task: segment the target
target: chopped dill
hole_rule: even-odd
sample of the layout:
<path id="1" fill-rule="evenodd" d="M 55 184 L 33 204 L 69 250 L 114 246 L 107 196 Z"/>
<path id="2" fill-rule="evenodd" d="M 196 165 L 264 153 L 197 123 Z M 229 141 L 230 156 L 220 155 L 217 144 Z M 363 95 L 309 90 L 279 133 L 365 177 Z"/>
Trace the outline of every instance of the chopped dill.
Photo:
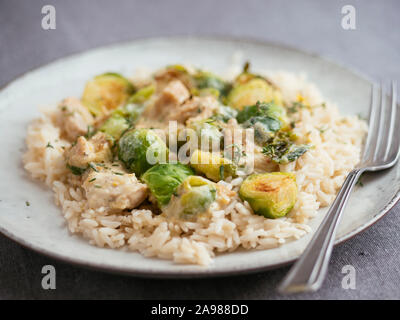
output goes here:
<path id="1" fill-rule="evenodd" d="M 224 172 L 225 170 L 224 165 L 222 165 L 219 167 L 219 171 L 220 179 L 223 180 L 224 178 Z"/>
<path id="2" fill-rule="evenodd" d="M 323 126 L 319 128 L 318 129 L 321 134 L 322 134 L 326 132 L 326 131 L 330 129 L 329 127 L 325 126 L 326 127 Z"/>
<path id="3" fill-rule="evenodd" d="M 94 165 L 91 161 L 89 164 L 89 167 L 95 171 L 95 172 L 99 172 L 100 171 L 96 168 L 95 163 Z"/>

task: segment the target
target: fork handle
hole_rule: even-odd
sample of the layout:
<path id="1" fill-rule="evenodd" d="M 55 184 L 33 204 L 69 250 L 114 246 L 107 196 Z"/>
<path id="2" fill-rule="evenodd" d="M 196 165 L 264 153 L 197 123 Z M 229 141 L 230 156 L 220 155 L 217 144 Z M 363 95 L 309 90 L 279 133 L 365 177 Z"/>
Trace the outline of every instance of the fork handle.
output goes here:
<path id="1" fill-rule="evenodd" d="M 336 231 L 350 194 L 353 188 L 363 171 L 362 169 L 354 169 L 346 178 L 337 196 L 326 215 L 318 229 L 299 260 L 294 265 L 278 287 L 279 293 L 288 293 L 318 290 L 321 286 L 326 275 L 329 262 L 335 238 Z"/>

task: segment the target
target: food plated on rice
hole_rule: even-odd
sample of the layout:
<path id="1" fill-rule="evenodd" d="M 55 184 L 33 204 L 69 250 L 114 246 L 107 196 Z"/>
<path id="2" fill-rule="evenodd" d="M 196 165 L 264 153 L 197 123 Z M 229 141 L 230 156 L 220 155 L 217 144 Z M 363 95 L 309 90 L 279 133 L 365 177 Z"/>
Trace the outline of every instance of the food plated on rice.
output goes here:
<path id="1" fill-rule="evenodd" d="M 173 65 L 130 79 L 114 73 L 98 75 L 87 83 L 81 98 L 65 98 L 55 109 L 43 111 L 43 115 L 28 126 L 27 151 L 24 156 L 25 169 L 36 179 L 44 181 L 55 193 L 55 202 L 61 207 L 70 231 L 81 235 L 94 245 L 113 248 L 126 247 L 147 256 L 154 256 L 180 263 L 209 265 L 216 253 L 233 251 L 240 247 L 247 249 L 271 249 L 300 238 L 310 231 L 307 222 L 317 214 L 317 210 L 330 204 L 347 175 L 359 161 L 362 142 L 367 130 L 366 123 L 356 116 L 341 116 L 334 105 L 322 97 L 315 85 L 308 83 L 302 76 L 285 72 L 253 72 L 247 63 L 239 74 L 223 77 L 189 66 Z"/>

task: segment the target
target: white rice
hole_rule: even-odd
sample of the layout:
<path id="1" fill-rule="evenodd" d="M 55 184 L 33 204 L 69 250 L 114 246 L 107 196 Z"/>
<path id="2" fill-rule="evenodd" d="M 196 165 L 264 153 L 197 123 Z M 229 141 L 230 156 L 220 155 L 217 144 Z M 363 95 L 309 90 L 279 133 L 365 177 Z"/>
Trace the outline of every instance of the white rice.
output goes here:
<path id="1" fill-rule="evenodd" d="M 214 209 L 209 217 L 200 219 L 196 222 L 182 221 L 169 221 L 163 216 L 155 215 L 149 210 L 134 210 L 110 215 L 104 207 L 96 210 L 87 208 L 84 190 L 70 181 L 63 157 L 63 147 L 69 144 L 60 138 L 60 131 L 51 121 L 51 112 L 44 112 L 42 117 L 32 123 L 29 127 L 26 141 L 28 150 L 23 158 L 26 170 L 35 178 L 43 181 L 54 191 L 56 204 L 61 207 L 71 233 L 78 233 L 87 239 L 91 244 L 102 247 L 116 248 L 125 247 L 149 257 L 154 256 L 164 259 L 170 259 L 177 263 L 187 263 L 208 265 L 217 252 L 231 252 L 240 247 L 251 249 L 271 249 L 303 236 L 311 230 L 307 223 L 317 213 L 319 208 L 327 206 L 331 203 L 349 171 L 359 162 L 361 143 L 367 128 L 365 123 L 354 116 L 341 117 L 335 105 L 327 102 L 325 107 L 317 107 L 313 112 L 307 109 L 300 109 L 295 130 L 299 137 L 307 137 L 307 142 L 315 146 L 295 162 L 280 166 L 281 171 L 292 172 L 296 174 L 299 191 L 297 202 L 294 208 L 287 217 L 273 220 L 253 214 L 249 205 L 235 196 L 224 210 Z M 285 100 L 294 101 L 299 93 L 312 105 L 317 105 L 324 101 L 321 95 L 315 86 L 305 81 L 303 77 L 283 72 L 267 74 L 277 86 L 281 88 Z M 232 180 L 218 182 L 232 190 L 237 191 L 244 178 L 239 177 Z M 321 133 L 321 127 L 329 128 Z M 49 141 L 53 147 L 47 147 Z"/>

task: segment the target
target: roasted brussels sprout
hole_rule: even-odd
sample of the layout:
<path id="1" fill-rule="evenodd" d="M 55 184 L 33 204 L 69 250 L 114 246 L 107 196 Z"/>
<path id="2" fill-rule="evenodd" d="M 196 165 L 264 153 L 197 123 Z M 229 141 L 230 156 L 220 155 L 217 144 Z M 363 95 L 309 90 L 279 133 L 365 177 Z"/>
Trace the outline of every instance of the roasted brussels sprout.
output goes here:
<path id="1" fill-rule="evenodd" d="M 219 105 L 218 111 L 214 114 L 213 119 L 217 120 L 218 121 L 227 122 L 231 119 L 236 117 L 238 113 L 237 110 L 230 107 L 221 105 L 220 107 Z"/>
<path id="2" fill-rule="evenodd" d="M 273 88 L 266 80 L 259 78 L 255 78 L 243 84 L 237 84 L 230 92 L 227 98 L 227 104 L 232 107 L 239 110 L 243 109 L 243 107 L 248 106 L 254 105 L 258 102 L 269 102 L 273 101 L 277 104 L 281 106 L 282 102 L 281 92 Z"/>
<path id="3" fill-rule="evenodd" d="M 261 103 L 257 102 L 254 106 L 248 106 L 239 112 L 236 118 L 244 127 L 249 128 L 249 127 L 254 128 L 255 139 L 258 144 L 263 144 L 273 138 L 274 134 L 278 131 L 282 129 L 286 129 L 288 126 L 288 122 L 285 109 L 284 108 L 273 103 Z"/>
<path id="4" fill-rule="evenodd" d="M 129 121 L 119 113 L 114 113 L 116 114 L 113 114 L 100 126 L 99 131 L 101 131 L 107 134 L 110 138 L 110 140 L 115 141 L 119 139 L 123 132 L 127 130 L 130 126 L 130 125 Z"/>
<path id="5" fill-rule="evenodd" d="M 134 91 L 134 87 L 127 79 L 120 75 L 115 73 L 106 73 L 96 77 L 87 83 L 82 96 L 82 102 L 94 116 L 103 116 L 103 115 L 125 103 Z"/>
<path id="6" fill-rule="evenodd" d="M 175 194 L 171 199 L 167 207 L 163 211 L 169 216 L 178 218 L 189 219 L 194 217 L 199 214 L 206 212 L 216 197 L 216 187 L 214 183 L 206 179 L 199 176 L 188 176 L 178 188 Z"/>
<path id="7" fill-rule="evenodd" d="M 295 204 L 297 195 L 297 186 L 294 174 L 281 172 L 254 174 L 248 177 L 241 185 L 239 193 L 241 199 L 248 202 L 256 214 L 262 215 L 268 218 L 279 218 L 285 216 L 292 209 Z"/>
<path id="8" fill-rule="evenodd" d="M 198 138 L 198 147 L 206 151 L 210 151 L 213 150 L 213 146 L 219 149 L 223 144 L 223 137 L 222 128 L 219 126 L 217 121 L 212 119 L 208 119 L 204 120 L 196 121 L 188 124 L 188 128 L 194 130 Z"/>
<path id="9" fill-rule="evenodd" d="M 159 206 L 161 208 L 165 206 L 170 202 L 171 196 L 175 193 L 177 189 L 186 178 L 194 174 L 193 170 L 189 166 L 178 163 L 176 164 L 159 164 L 154 166 L 148 170 L 142 175 L 141 179 L 146 183 L 155 199 L 156 199 Z"/>
<path id="10" fill-rule="evenodd" d="M 285 109 L 281 106 L 271 102 L 269 103 L 263 103 L 257 102 L 256 104 L 251 106 L 247 106 L 242 110 L 238 112 L 236 118 L 239 123 L 243 123 L 249 120 L 254 117 L 268 117 L 276 119 L 280 121 L 283 127 L 288 121 Z"/>
<path id="11" fill-rule="evenodd" d="M 132 126 L 136 122 L 144 110 L 145 108 L 145 103 L 153 94 L 155 90 L 154 85 L 150 85 L 140 89 L 128 99 L 127 103 L 122 107 L 117 109 L 112 113 L 117 113 L 123 116 Z"/>
<path id="12" fill-rule="evenodd" d="M 127 103 L 130 104 L 130 103 L 137 104 L 141 104 L 148 100 L 153 94 L 155 91 L 155 87 L 154 85 L 150 85 L 140 89 L 132 95 L 129 99 Z"/>
<path id="13" fill-rule="evenodd" d="M 126 167 L 140 177 L 144 172 L 154 165 L 162 160 L 165 161 L 168 159 L 168 148 L 164 142 L 154 131 L 147 129 L 133 129 L 126 132 L 120 139 L 118 143 L 118 158 L 124 163 Z"/>
<path id="14" fill-rule="evenodd" d="M 214 181 L 218 181 L 226 179 L 228 177 L 236 175 L 236 165 L 231 161 L 217 154 L 199 150 L 195 150 L 191 156 L 190 160 L 190 164 L 196 171 L 205 175 L 210 179 Z"/>
<path id="15" fill-rule="evenodd" d="M 218 97 L 222 97 L 227 95 L 231 87 L 230 84 L 227 83 L 217 76 L 209 72 L 199 71 L 194 75 L 194 79 L 196 87 L 201 91 L 205 90 L 217 96 Z"/>

